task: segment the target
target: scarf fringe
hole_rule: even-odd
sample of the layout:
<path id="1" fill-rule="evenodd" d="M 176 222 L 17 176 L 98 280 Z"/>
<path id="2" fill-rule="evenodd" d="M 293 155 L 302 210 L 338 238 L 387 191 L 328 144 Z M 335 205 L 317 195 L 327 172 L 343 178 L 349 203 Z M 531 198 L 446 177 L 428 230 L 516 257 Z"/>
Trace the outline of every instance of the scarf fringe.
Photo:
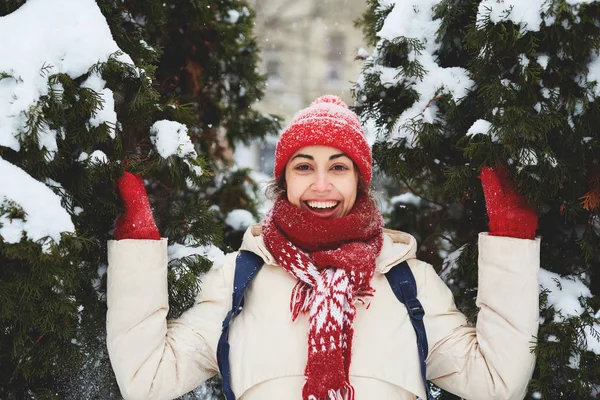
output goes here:
<path id="1" fill-rule="evenodd" d="M 294 322 L 300 314 L 304 313 L 309 311 L 312 304 L 315 296 L 315 292 L 311 286 L 302 281 L 298 281 L 294 287 L 290 301 L 290 308 L 292 319 Z"/>

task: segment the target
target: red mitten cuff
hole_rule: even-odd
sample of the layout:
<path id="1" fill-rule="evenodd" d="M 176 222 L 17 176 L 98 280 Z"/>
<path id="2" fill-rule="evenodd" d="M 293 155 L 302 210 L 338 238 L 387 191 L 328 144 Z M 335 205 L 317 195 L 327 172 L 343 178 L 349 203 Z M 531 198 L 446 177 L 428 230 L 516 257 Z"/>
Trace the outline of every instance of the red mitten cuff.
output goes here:
<path id="1" fill-rule="evenodd" d="M 538 218 L 536 212 L 528 205 L 523 197 L 514 189 L 510 180 L 503 168 L 499 168 L 493 169 L 488 167 L 484 167 L 479 177 L 481 180 L 486 202 L 489 220 L 489 229 L 491 235 L 500 236 L 506 236 L 525 239 L 535 239 L 538 223 Z"/>
<path id="2" fill-rule="evenodd" d="M 500 213 L 495 219 L 490 218 L 489 226 L 490 234 L 497 236 L 505 236 L 524 239 L 535 239 L 535 235 L 537 230 L 538 220 L 537 216 L 534 211 L 525 209 L 508 209 Z"/>
<path id="3" fill-rule="evenodd" d="M 155 224 L 147 194 L 141 176 L 136 176 L 126 171 L 123 176 L 119 178 L 117 184 L 119 192 L 123 200 L 125 211 L 116 221 L 114 234 L 117 240 L 128 239 L 148 239 L 159 240 L 160 236 L 159 232 Z"/>

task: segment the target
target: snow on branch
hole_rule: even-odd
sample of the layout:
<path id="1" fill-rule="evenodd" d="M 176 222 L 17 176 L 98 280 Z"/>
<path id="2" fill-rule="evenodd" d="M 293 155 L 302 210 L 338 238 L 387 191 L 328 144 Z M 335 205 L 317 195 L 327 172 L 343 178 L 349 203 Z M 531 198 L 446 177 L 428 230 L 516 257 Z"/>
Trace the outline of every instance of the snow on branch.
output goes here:
<path id="1" fill-rule="evenodd" d="M 100 10 L 94 0 L 29 0 L 17 10 L 3 18 L 0 27 L 0 38 L 11 38 L 0 42 L 0 72 L 13 78 L 0 79 L 0 146 L 6 146 L 16 151 L 20 151 L 19 137 L 25 130 L 28 110 L 44 95 L 48 93 L 48 75 L 63 73 L 75 78 L 82 76 L 96 63 L 107 61 L 112 54 L 120 51 Z M 117 59 L 122 62 L 134 64 L 129 56 L 121 53 Z"/>
<path id="2" fill-rule="evenodd" d="M 0 214 L 0 236 L 6 243 L 17 243 L 21 240 L 23 230 L 29 240 L 36 241 L 49 237 L 57 243 L 60 242 L 60 234 L 66 232 L 74 232 L 75 228 L 68 213 L 61 205 L 61 199 L 47 186 L 33 178 L 23 170 L 1 158 L 0 159 L 0 208 L 9 209 L 13 203 L 17 205 L 22 209 L 24 216 L 17 218 L 10 218 L 5 214 Z"/>

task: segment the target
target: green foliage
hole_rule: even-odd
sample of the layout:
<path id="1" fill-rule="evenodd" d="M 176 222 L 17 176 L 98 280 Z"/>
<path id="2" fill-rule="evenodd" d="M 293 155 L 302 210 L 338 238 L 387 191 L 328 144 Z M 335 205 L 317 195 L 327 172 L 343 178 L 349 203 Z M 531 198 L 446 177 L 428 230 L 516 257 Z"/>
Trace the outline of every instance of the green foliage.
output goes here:
<path id="1" fill-rule="evenodd" d="M 538 234 L 542 237 L 541 265 L 544 269 L 566 276 L 580 277 L 591 290 L 592 298 L 579 298 L 584 306 L 581 316 L 555 318 L 556 312 L 541 293 L 541 322 L 537 348 L 537 366 L 529 393 L 539 392 L 544 399 L 570 398 L 591 399 L 593 386 L 600 384 L 600 357 L 587 349 L 583 332 L 598 321 L 600 285 L 600 225 L 598 216 L 600 200 L 600 137 L 597 127 L 600 116 L 598 83 L 587 77 L 600 45 L 600 6 L 596 3 L 573 5 L 561 0 L 546 2 L 539 31 L 508 21 L 493 23 L 488 15 L 476 20 L 479 1 L 440 0 L 434 8 L 434 18 L 439 22 L 434 55 L 439 66 L 464 68 L 473 83 L 463 98 L 453 99 L 447 88 L 439 87 L 434 98 L 424 100 L 414 85 L 432 72 L 419 65 L 419 53 L 426 51 L 416 38 L 374 39 L 389 12 L 373 1 L 362 22 L 367 37 L 377 48 L 365 65 L 361 81 L 353 90 L 362 119 L 374 124 L 378 139 L 373 148 L 375 164 L 395 182 L 385 187 L 390 196 L 409 192 L 421 199 L 418 203 L 394 202 L 389 214 L 388 226 L 415 234 L 420 243 L 418 256 L 440 267 L 460 309 L 472 320 L 476 319 L 477 233 L 487 230 L 487 218 L 482 190 L 477 176 L 483 166 L 505 165 L 518 190 L 537 208 L 540 217 Z M 466 134 L 470 127 L 480 118 L 492 124 L 489 134 Z M 404 112 L 423 100 L 427 103 L 421 113 L 409 119 L 400 119 Z M 382 73 L 397 76 L 393 84 L 381 82 Z M 459 249 L 460 257 L 445 260 L 448 254 Z M 442 392 L 440 399 L 456 398 Z"/>
<path id="2" fill-rule="evenodd" d="M 362 28 L 366 43 L 372 46 L 376 45 L 378 41 L 376 33 L 381 29 L 385 18 L 394 7 L 390 6 L 384 8 L 380 7 L 377 0 L 367 0 L 368 7 L 364 14 L 355 22 L 355 26 Z"/>
<path id="3" fill-rule="evenodd" d="M 29 109 L 25 129 L 19 133 L 20 152 L 0 146 L 0 157 L 24 170 L 33 178 L 44 183 L 59 196 L 75 227 L 75 234 L 64 234 L 59 244 L 43 239 L 37 244 L 24 237 L 18 244 L 7 243 L 0 237 L 0 376 L 0 399 L 39 399 L 120 398 L 106 351 L 105 337 L 107 240 L 111 240 L 114 220 L 123 210 L 116 191 L 116 181 L 125 168 L 144 177 L 157 224 L 162 235 L 168 236 L 170 245 L 177 243 L 195 247 L 217 245 L 224 249 L 222 220 L 230 209 L 246 208 L 255 213 L 256 206 L 246 192 L 253 185 L 243 178 L 244 171 L 228 173 L 231 150 L 237 140 L 244 142 L 276 132 L 279 127 L 275 118 L 257 113 L 251 106 L 263 95 L 264 77 L 257 73 L 258 48 L 252 34 L 254 14 L 243 1 L 231 0 L 217 3 L 195 0 L 181 2 L 96 0 L 119 47 L 134 60 L 135 66 L 122 62 L 118 52 L 107 61 L 91 66 L 87 73 L 79 77 L 51 73 L 51 66 L 43 65 L 39 71 L 48 80 L 48 93 Z M 169 260 L 170 317 L 176 317 L 191 305 L 201 287 L 198 277 L 210 268 L 211 261 L 197 255 Z M 149 130 L 153 123 L 166 118 L 186 124 L 198 156 L 162 158 L 153 145 Z M 88 121 L 105 105 L 101 94 L 81 85 L 91 76 L 101 77 L 114 95 L 118 124 L 103 123 L 93 127 Z M 0 202 L 0 215 L 13 220 L 26 220 L 27 216 L 17 203 Z M 44 147 L 41 134 L 50 130 L 57 133 L 57 151 Z M 0 3 L 0 17 L 18 9 L 24 1 L 9 1 Z M 0 79 L 19 79 L 17 72 L 0 72 Z M 108 157 L 105 163 L 88 155 L 100 150 Z M 207 391 L 218 392 L 218 379 L 206 386 Z M 215 177 L 230 176 L 225 186 Z M 237 21 L 233 20 L 231 9 L 240 12 Z M 227 196 L 238 192 L 237 203 Z"/>

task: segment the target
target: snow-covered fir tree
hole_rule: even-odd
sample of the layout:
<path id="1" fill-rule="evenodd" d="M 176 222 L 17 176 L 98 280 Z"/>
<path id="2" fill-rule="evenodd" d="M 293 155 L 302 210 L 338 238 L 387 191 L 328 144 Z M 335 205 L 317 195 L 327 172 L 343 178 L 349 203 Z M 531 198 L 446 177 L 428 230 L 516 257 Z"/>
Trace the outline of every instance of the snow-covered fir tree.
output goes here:
<path id="1" fill-rule="evenodd" d="M 387 192 L 392 197 L 388 215 L 390 227 L 414 233 L 420 242 L 419 257 L 439 266 L 443 277 L 453 290 L 458 305 L 472 320 L 476 320 L 477 232 L 488 230 L 485 207 L 478 174 L 482 166 L 505 165 L 520 192 L 538 209 L 542 242 L 540 284 L 541 314 L 536 367 L 529 389 L 528 399 L 596 399 L 600 390 L 600 133 L 600 4 L 594 1 L 560 0 L 478 0 L 369 0 L 370 7 L 361 22 L 366 36 L 375 51 L 365 57 L 364 70 L 355 86 L 356 108 L 369 128 L 378 138 L 373 150 L 376 163 L 393 181 L 384 181 Z M 454 398 L 445 392 L 439 398 Z"/>
<path id="2" fill-rule="evenodd" d="M 247 190 L 235 189 L 245 182 L 244 171 L 236 171 L 238 182 L 231 179 L 225 151 L 237 140 L 245 141 L 277 131 L 277 121 L 252 109 L 253 103 L 262 97 L 263 77 L 256 73 L 257 47 L 252 36 L 253 14 L 242 0 L 216 2 L 201 1 L 39 0 L 7 0 L 0 3 L 0 399 L 64 398 L 120 399 L 106 352 L 105 337 L 106 240 L 111 239 L 114 220 L 123 210 L 114 184 L 125 169 L 144 175 L 160 233 L 169 237 L 169 260 L 170 316 L 176 316 L 190 306 L 199 288 L 198 276 L 222 256 L 225 245 L 219 221 L 232 209 L 254 206 Z M 206 398 L 216 391 L 211 383 L 186 398 Z M 238 202 L 224 203 L 224 180 L 229 193 L 236 190 Z"/>

